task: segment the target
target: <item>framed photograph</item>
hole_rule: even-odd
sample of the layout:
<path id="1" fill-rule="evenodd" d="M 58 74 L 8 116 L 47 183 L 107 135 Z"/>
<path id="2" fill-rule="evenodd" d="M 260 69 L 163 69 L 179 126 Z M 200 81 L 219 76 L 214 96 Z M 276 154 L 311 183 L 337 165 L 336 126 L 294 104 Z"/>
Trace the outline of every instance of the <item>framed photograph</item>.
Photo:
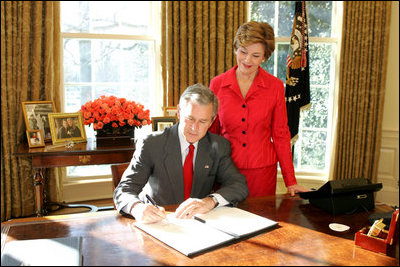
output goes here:
<path id="1" fill-rule="evenodd" d="M 44 138 L 44 134 L 42 130 L 27 130 L 26 133 L 29 146 L 29 148 L 40 147 L 44 147 L 45 145 Z"/>
<path id="2" fill-rule="evenodd" d="M 42 130 L 44 135 L 44 142 L 51 142 L 52 140 L 48 115 L 50 113 L 55 113 L 55 106 L 53 101 L 30 101 L 26 102 L 22 102 L 22 107 L 27 131 L 36 130 Z"/>
<path id="3" fill-rule="evenodd" d="M 81 112 L 76 113 L 48 113 L 49 118 L 51 135 L 53 144 L 65 143 L 66 141 L 83 142 L 87 142 L 86 134 L 83 122 L 83 117 Z"/>
<path id="4" fill-rule="evenodd" d="M 177 117 L 177 107 L 173 106 L 168 106 L 170 107 L 165 107 L 164 110 L 164 116 L 169 117 Z"/>
<path id="5" fill-rule="evenodd" d="M 152 122 L 152 130 L 155 131 L 161 131 L 173 125 L 177 122 L 177 118 L 175 117 L 168 116 L 166 117 L 153 117 L 151 118 Z"/>

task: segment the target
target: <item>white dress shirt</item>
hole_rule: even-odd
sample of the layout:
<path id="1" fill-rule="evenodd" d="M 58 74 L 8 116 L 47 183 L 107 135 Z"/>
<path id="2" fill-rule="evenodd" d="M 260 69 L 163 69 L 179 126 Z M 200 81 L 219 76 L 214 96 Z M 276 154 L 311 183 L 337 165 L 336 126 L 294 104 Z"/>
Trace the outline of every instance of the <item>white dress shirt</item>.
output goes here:
<path id="1" fill-rule="evenodd" d="M 180 130 L 179 128 L 178 130 L 178 134 L 181 148 L 182 160 L 182 169 L 186 158 L 189 152 L 189 146 L 190 144 L 183 135 Z M 229 204 L 230 203 L 219 194 L 215 193 L 211 194 L 218 200 L 219 204 L 219 206 L 224 206 Z M 195 167 L 195 162 L 197 151 L 198 145 L 198 141 L 192 144 L 196 148 L 194 149 L 193 162 L 193 170 Z"/>

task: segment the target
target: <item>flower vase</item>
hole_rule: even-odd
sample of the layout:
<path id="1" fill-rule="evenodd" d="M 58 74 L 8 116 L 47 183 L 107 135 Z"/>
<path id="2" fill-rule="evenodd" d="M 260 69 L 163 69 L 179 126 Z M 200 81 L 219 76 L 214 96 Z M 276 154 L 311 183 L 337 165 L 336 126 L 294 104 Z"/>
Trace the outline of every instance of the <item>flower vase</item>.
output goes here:
<path id="1" fill-rule="evenodd" d="M 120 133 L 120 132 L 107 133 L 101 130 L 97 130 L 96 133 L 96 143 L 97 147 L 121 146 L 130 146 L 134 145 L 134 129 L 132 129 L 132 131 Z"/>

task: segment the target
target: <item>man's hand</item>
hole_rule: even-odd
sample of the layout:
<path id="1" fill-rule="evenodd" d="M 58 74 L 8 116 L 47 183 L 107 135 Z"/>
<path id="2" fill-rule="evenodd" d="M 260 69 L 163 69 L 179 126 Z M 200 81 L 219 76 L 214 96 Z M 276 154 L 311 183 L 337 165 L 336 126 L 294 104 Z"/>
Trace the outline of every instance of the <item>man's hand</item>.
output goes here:
<path id="1" fill-rule="evenodd" d="M 151 204 L 146 204 L 139 202 L 132 207 L 131 212 L 132 216 L 136 219 L 136 221 L 143 223 L 154 223 L 162 220 L 166 218 L 166 213 L 164 208 L 162 207 L 157 207 Z"/>
<path id="2" fill-rule="evenodd" d="M 304 188 L 301 186 L 297 184 L 289 186 L 288 185 L 287 189 L 290 194 L 292 197 L 295 196 L 295 193 L 304 192 L 306 192 L 311 191 L 311 190 Z"/>
<path id="3" fill-rule="evenodd" d="M 193 198 L 189 198 L 182 203 L 180 205 L 175 212 L 175 214 L 176 218 L 185 219 L 189 219 L 193 218 L 194 214 L 201 213 L 206 213 L 213 209 L 214 208 L 216 203 L 214 201 L 211 197 L 206 197 L 202 199 Z"/>

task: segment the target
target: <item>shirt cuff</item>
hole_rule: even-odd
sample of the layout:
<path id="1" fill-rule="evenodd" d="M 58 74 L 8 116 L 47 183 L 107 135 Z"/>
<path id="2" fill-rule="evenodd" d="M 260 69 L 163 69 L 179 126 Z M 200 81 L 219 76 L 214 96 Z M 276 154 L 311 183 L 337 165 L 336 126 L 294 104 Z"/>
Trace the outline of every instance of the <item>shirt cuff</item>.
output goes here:
<path id="1" fill-rule="evenodd" d="M 132 215 L 131 212 L 132 207 L 137 203 L 141 203 L 141 201 L 136 201 L 131 203 L 130 203 L 123 207 L 121 210 L 127 214 Z"/>
<path id="2" fill-rule="evenodd" d="M 219 194 L 215 193 L 209 195 L 212 195 L 218 200 L 219 204 L 218 206 L 225 206 L 231 203 L 228 202 L 228 201 Z"/>

